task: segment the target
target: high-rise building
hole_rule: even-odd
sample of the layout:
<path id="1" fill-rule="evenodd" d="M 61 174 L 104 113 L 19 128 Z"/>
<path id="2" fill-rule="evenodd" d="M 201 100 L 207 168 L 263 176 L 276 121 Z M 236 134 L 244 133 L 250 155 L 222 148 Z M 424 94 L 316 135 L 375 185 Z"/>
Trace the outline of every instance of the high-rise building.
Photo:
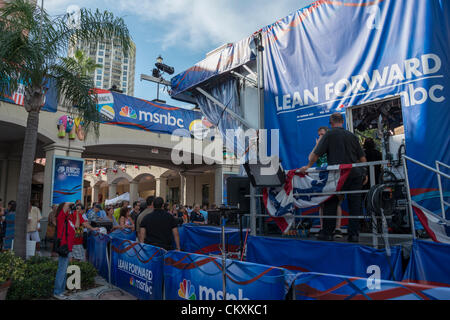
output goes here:
<path id="1" fill-rule="evenodd" d="M 135 67 L 136 61 L 136 48 L 133 41 L 127 55 L 125 55 L 118 40 L 108 39 L 100 42 L 92 41 L 75 41 L 75 44 L 69 45 L 68 56 L 73 57 L 77 49 L 83 51 L 86 56 L 92 59 L 98 64 L 102 66 L 89 75 L 93 77 L 95 88 L 109 89 L 115 86 L 125 94 L 132 96 L 134 95 Z"/>

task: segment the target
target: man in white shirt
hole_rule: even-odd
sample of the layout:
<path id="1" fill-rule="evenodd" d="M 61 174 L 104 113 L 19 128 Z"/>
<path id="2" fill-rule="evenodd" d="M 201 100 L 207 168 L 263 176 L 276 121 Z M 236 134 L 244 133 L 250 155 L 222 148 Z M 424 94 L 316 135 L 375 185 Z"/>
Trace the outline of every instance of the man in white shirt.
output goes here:
<path id="1" fill-rule="evenodd" d="M 40 249 L 40 239 L 39 235 L 40 227 L 40 221 L 42 217 L 39 208 L 36 207 L 31 205 L 31 203 L 30 203 L 28 219 L 27 228 L 27 240 L 36 241 L 36 253 L 38 253 L 39 255 Z"/>

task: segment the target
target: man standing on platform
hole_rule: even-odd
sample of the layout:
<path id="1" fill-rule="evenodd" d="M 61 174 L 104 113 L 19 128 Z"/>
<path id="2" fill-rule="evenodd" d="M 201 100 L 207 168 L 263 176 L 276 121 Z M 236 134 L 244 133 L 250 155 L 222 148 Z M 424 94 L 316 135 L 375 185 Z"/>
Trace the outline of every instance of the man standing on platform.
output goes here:
<path id="1" fill-rule="evenodd" d="M 348 131 L 343 128 L 344 121 L 341 113 L 333 113 L 330 117 L 330 124 L 332 128 L 321 139 L 309 156 L 309 163 L 300 169 L 300 172 L 305 174 L 307 169 L 311 168 L 322 155 L 327 154 L 327 159 L 328 165 L 351 164 L 367 161 L 358 139 L 354 134 Z M 343 186 L 342 191 L 348 191 L 361 190 L 363 185 L 367 182 L 366 168 L 352 168 L 351 172 Z M 362 194 L 348 194 L 347 197 L 349 205 L 350 216 L 362 216 Z M 323 219 L 323 229 L 317 239 L 331 241 L 333 238 L 333 233 L 336 226 L 336 218 Z M 355 219 L 349 219 L 348 238 L 348 242 L 359 242 L 359 220 Z M 332 196 L 324 205 L 324 216 L 336 216 L 339 200 L 337 196 Z"/>

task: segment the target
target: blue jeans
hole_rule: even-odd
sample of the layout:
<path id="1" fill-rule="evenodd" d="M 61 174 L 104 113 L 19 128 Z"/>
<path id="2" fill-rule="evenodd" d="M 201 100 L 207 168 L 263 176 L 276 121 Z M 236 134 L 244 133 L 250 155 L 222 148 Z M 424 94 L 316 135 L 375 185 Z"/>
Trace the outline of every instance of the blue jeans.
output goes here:
<path id="1" fill-rule="evenodd" d="M 69 262 L 69 256 L 67 257 L 61 257 L 61 255 L 58 259 L 58 267 L 55 279 L 54 292 L 55 295 L 60 295 L 64 293 L 66 286 L 67 270 Z"/>

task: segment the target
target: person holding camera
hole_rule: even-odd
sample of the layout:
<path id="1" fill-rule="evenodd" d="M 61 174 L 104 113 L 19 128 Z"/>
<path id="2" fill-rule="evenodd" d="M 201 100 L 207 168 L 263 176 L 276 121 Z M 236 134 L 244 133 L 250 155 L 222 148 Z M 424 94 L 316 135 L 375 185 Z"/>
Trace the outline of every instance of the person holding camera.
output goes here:
<path id="1" fill-rule="evenodd" d="M 54 292 L 54 297 L 57 299 L 66 299 L 63 293 L 64 293 L 66 286 L 67 269 L 75 238 L 75 226 L 72 221 L 71 217 L 71 213 L 70 209 L 75 205 L 66 202 L 59 205 L 57 210 L 56 225 L 56 239 L 54 247 L 55 252 L 59 254 L 58 263 L 58 267 L 55 279 Z"/>

